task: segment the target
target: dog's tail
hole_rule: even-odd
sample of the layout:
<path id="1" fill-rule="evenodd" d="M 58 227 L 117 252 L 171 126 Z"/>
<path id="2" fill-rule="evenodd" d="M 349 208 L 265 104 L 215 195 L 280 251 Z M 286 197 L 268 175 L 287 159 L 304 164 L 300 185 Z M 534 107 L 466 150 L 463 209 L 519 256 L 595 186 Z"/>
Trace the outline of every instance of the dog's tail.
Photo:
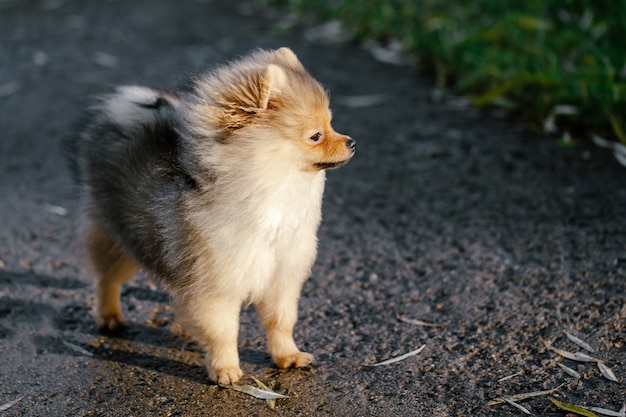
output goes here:
<path id="1" fill-rule="evenodd" d="M 115 93 L 103 96 L 100 99 L 92 109 L 98 112 L 100 117 L 104 117 L 107 121 L 124 129 L 132 129 L 143 126 L 149 126 L 168 121 L 173 110 L 179 106 L 182 96 L 176 93 L 171 93 L 160 91 L 145 87 L 139 86 L 121 86 L 116 89 Z"/>
<path id="2" fill-rule="evenodd" d="M 128 85 L 117 87 L 114 93 L 97 96 L 92 104 L 80 120 L 78 128 L 63 141 L 63 151 L 75 180 L 79 183 L 83 180 L 83 171 L 82 166 L 85 162 L 85 154 L 92 146 L 91 141 L 98 141 L 102 129 L 113 129 L 127 136 L 132 136 L 147 128 L 152 128 L 158 125 L 172 125 L 175 113 L 184 98 L 183 93 L 161 91 L 142 86 Z"/>

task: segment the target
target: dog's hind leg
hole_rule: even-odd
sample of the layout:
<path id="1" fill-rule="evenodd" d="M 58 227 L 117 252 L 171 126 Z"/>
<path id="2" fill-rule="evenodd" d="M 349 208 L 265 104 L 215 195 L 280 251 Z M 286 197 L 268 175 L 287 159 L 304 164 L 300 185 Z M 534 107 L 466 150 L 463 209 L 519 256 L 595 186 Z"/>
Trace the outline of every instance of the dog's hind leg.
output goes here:
<path id="1" fill-rule="evenodd" d="M 93 224 L 88 235 L 87 246 L 89 256 L 97 275 L 95 287 L 96 302 L 95 311 L 96 319 L 101 328 L 112 330 L 125 326 L 125 321 L 121 310 L 120 298 L 122 285 L 131 278 L 138 268 L 137 264 L 125 252 L 101 225 Z"/>

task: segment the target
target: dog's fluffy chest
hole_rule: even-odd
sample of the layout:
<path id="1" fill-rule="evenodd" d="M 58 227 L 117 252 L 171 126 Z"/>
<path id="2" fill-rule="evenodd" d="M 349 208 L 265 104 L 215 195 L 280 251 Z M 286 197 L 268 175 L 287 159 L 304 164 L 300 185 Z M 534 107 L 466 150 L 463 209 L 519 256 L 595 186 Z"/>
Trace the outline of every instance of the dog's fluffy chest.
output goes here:
<path id="1" fill-rule="evenodd" d="M 204 282 L 212 292 L 236 292 L 254 300 L 273 283 L 290 279 L 294 275 L 299 276 L 310 268 L 315 258 L 317 241 L 316 234 L 321 218 L 321 206 L 325 177 L 324 171 L 315 174 L 295 175 L 274 182 L 270 179 L 258 182 L 257 186 L 246 188 L 233 187 L 220 193 L 218 199 L 208 206 L 206 211 L 194 210 L 193 223 L 203 231 L 201 241 L 205 248 L 203 252 L 211 255 L 198 260 L 197 266 L 206 272 Z"/>
<path id="2" fill-rule="evenodd" d="M 305 232 L 312 227 L 316 229 L 319 221 L 323 188 L 323 178 L 316 178 L 312 180 L 293 179 L 285 181 L 262 197 L 257 207 L 259 216 L 258 220 L 259 232 L 265 235 L 268 244 L 278 250 L 291 244 L 293 240 L 299 237 L 301 229 Z"/>

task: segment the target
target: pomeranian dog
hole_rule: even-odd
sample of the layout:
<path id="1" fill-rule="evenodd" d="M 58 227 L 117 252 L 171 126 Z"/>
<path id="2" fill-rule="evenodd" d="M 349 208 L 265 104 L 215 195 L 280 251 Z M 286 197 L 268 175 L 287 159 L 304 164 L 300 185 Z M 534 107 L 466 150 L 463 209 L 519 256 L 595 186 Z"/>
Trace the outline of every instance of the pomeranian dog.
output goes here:
<path id="1" fill-rule="evenodd" d="M 111 94 L 97 98 L 80 133 L 74 140 L 73 163 L 79 174 L 87 226 L 86 249 L 95 271 L 96 319 L 101 327 L 112 330 L 125 325 L 120 302 L 121 287 L 141 267 L 149 272 L 170 291 L 178 322 L 204 347 L 209 378 L 220 384 L 234 383 L 242 377 L 238 353 L 239 314 L 243 303 L 254 303 L 266 331 L 268 351 L 278 367 L 304 367 L 312 364 L 313 356 L 298 349 L 293 338 L 299 295 L 304 281 L 308 278 L 316 253 L 326 169 L 342 166 L 355 154 L 356 141 L 333 130 L 327 92 L 305 69 L 294 53 L 287 47 L 272 51 L 260 51 L 193 78 L 188 89 L 166 92 L 138 86 L 122 86 Z"/>

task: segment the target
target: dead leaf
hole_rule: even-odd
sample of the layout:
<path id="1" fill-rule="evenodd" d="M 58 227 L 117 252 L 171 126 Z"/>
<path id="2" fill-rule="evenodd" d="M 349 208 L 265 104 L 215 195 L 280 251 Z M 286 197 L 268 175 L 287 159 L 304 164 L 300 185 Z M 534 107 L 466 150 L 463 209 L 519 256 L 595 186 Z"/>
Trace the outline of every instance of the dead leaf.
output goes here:
<path id="1" fill-rule="evenodd" d="M 507 380 L 523 374 L 524 372 L 525 371 L 520 371 L 514 374 L 503 377 L 497 380 L 498 383 L 503 382 Z"/>
<path id="2" fill-rule="evenodd" d="M 580 373 L 579 373 L 575 370 L 566 366 L 566 365 L 559 363 L 556 364 L 561 367 L 565 372 L 567 374 L 573 377 L 580 378 Z"/>
<path id="3" fill-rule="evenodd" d="M 541 340 L 545 347 L 566 358 L 572 360 L 580 362 L 588 362 L 597 361 L 597 359 L 590 356 L 584 353 L 580 352 L 571 352 L 567 351 L 557 348 L 553 347 L 546 342 Z"/>
<path id="4" fill-rule="evenodd" d="M 93 353 L 92 353 L 81 347 L 77 345 L 64 341 L 62 341 L 63 344 L 75 352 L 79 353 L 86 356 L 93 356 Z"/>
<path id="5" fill-rule="evenodd" d="M 397 314 L 396 317 L 398 320 L 403 322 L 420 326 L 427 327 L 443 327 L 443 325 L 442 324 L 438 324 L 427 322 L 420 320 L 407 318 L 407 317 L 400 315 Z"/>
<path id="6" fill-rule="evenodd" d="M 549 396 L 550 401 L 551 401 L 559 408 L 563 410 L 573 412 L 580 415 L 588 417 L 599 417 L 591 411 L 585 409 L 578 406 L 563 402 L 557 400 Z"/>
<path id="7" fill-rule="evenodd" d="M 272 390 L 265 384 L 261 381 L 255 377 L 251 375 L 251 377 L 259 387 L 261 389 L 265 391 L 271 392 L 275 392 Z M 266 399 L 266 401 L 270 409 L 275 410 L 276 403 L 276 399 L 272 398 L 270 399 Z"/>
<path id="8" fill-rule="evenodd" d="M 528 415 L 532 415 L 532 413 L 527 409 L 523 406 L 517 403 L 506 398 L 504 398 L 505 402 L 517 408 L 524 413 Z"/>
<path id="9" fill-rule="evenodd" d="M 7 410 L 15 405 L 21 401 L 21 400 L 25 397 L 21 396 L 12 401 L 11 401 L 0 406 L 0 412 L 6 411 Z"/>
<path id="10" fill-rule="evenodd" d="M 559 389 L 563 385 L 557 387 L 549 390 L 540 391 L 536 391 L 527 393 L 518 394 L 510 396 L 503 397 L 499 397 L 487 403 L 486 406 L 497 405 L 506 402 L 507 400 L 516 402 L 530 398 L 535 397 L 548 395 Z"/>
<path id="11" fill-rule="evenodd" d="M 598 407 L 582 407 L 584 408 L 597 413 L 600 414 L 613 417 L 626 417 L 626 409 L 623 409 L 619 411 L 615 411 L 604 408 Z"/>
<path id="12" fill-rule="evenodd" d="M 588 344 L 582 340 L 572 334 L 568 332 L 565 332 L 567 338 L 572 342 L 586 350 L 592 353 L 594 353 L 594 349 Z"/>
<path id="13" fill-rule="evenodd" d="M 602 374 L 605 378 L 615 382 L 619 382 L 617 378 L 611 369 L 606 366 L 603 362 L 599 361 L 598 360 L 597 365 Z"/>
<path id="14" fill-rule="evenodd" d="M 273 392 L 269 392 L 249 385 L 239 385 L 231 384 L 223 386 L 252 396 L 256 398 L 265 400 L 270 399 L 280 399 L 291 398 L 285 395 Z"/>
<path id="15" fill-rule="evenodd" d="M 369 365 L 365 365 L 374 367 L 386 365 L 398 362 L 418 354 L 425 348 L 425 344 L 415 350 L 394 358 L 389 359 L 381 362 Z"/>

